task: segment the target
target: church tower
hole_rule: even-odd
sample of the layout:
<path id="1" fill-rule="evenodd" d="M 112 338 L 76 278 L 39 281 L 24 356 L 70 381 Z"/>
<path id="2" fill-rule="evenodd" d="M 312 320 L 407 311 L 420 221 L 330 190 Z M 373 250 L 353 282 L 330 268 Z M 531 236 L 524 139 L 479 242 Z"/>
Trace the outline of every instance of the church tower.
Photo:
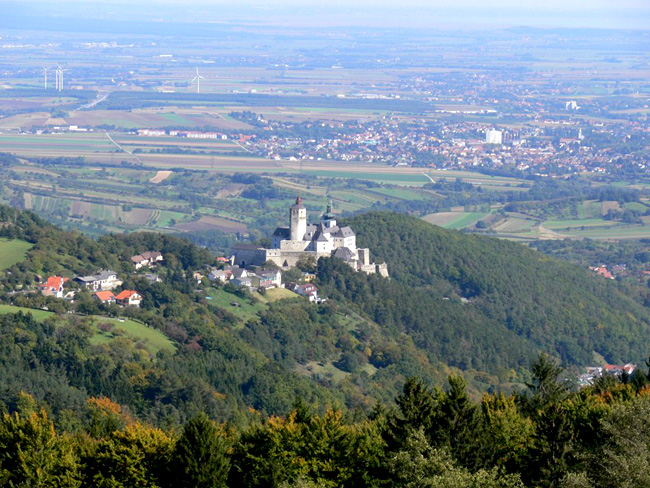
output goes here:
<path id="1" fill-rule="evenodd" d="M 332 202 L 333 201 L 329 200 L 325 214 L 322 215 L 321 220 L 321 221 L 326 228 L 330 228 L 336 226 L 336 223 L 337 224 L 332 211 Z"/>
<path id="2" fill-rule="evenodd" d="M 302 204 L 302 200 L 300 196 L 298 196 L 295 204 L 290 209 L 290 240 L 295 241 L 302 241 L 307 231 L 307 215 L 305 206 Z"/>

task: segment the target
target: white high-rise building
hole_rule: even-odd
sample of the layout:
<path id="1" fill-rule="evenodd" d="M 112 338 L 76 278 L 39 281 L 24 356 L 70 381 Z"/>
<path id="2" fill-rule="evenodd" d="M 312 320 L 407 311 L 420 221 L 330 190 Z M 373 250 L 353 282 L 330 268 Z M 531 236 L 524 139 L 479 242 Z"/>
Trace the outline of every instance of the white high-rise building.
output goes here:
<path id="1" fill-rule="evenodd" d="M 492 129 L 486 131 L 486 138 L 485 142 L 488 144 L 502 144 L 503 137 L 502 136 L 502 131 Z"/>
<path id="2" fill-rule="evenodd" d="M 571 101 L 565 102 L 565 110 L 577 110 L 580 108 L 575 100 Z"/>

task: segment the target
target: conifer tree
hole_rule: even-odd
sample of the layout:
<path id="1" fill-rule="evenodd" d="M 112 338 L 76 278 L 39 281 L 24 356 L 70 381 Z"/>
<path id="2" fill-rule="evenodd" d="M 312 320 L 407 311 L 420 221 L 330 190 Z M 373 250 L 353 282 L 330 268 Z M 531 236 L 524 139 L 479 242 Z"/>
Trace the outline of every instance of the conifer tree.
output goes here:
<path id="1" fill-rule="evenodd" d="M 450 386 L 442 402 L 441 408 L 443 416 L 444 431 L 440 430 L 440 436 L 445 435 L 453 457 L 461 464 L 467 467 L 474 467 L 476 463 L 476 454 L 478 430 L 478 408 L 470 399 L 467 393 L 465 380 L 460 376 L 449 376 L 448 381 Z"/>
<path id="2" fill-rule="evenodd" d="M 230 467 L 230 462 L 227 453 L 229 442 L 205 413 L 201 413 L 188 421 L 181 436 L 177 442 L 174 454 L 173 469 L 172 477 L 175 481 L 172 486 L 179 488 L 218 488 L 226 486 L 226 481 Z"/>
<path id="3" fill-rule="evenodd" d="M 389 416 L 386 442 L 390 450 L 394 450 L 404 445 L 408 437 L 415 431 L 422 429 L 428 437 L 439 428 L 437 424 L 439 413 L 438 404 L 441 396 L 438 390 L 431 391 L 420 379 L 410 378 L 404 383 L 403 392 L 395 399 L 400 413 Z"/>

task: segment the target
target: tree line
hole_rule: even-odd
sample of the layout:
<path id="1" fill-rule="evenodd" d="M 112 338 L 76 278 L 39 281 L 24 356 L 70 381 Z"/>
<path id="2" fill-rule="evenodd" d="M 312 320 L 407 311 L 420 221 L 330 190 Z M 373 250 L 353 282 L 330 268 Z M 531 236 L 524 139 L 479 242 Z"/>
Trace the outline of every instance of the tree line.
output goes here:
<path id="1" fill-rule="evenodd" d="M 14 407 L 0 417 L 0 482 L 6 486 L 109 487 L 119 486 L 146 487 L 439 487 L 523 488 L 528 487 L 607 488 L 648 486 L 650 473 L 647 468 L 650 433 L 646 426 L 650 408 L 648 375 L 638 370 L 629 377 L 602 376 L 591 386 L 578 390 L 572 389 L 557 364 L 542 354 L 531 366 L 531 380 L 526 393 L 507 396 L 499 393 L 485 394 L 478 400 L 471 399 L 461 377 L 450 375 L 445 389 L 433 387 L 416 378 L 408 379 L 390 407 L 377 406 L 369 416 L 330 408 L 316 413 L 300 398 L 285 415 L 266 417 L 254 412 L 245 424 L 218 423 L 199 411 L 179 428 L 157 428 L 132 416 L 126 408 L 106 397 L 89 397 L 80 412 L 61 411 L 53 420 L 45 405 L 23 392 Z"/>

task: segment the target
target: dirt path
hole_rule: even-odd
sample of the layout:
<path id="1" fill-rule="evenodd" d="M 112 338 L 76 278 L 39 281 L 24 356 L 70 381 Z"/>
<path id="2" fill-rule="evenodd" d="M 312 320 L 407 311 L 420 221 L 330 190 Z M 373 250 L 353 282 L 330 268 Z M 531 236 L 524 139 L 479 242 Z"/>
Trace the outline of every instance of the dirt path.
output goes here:
<path id="1" fill-rule="evenodd" d="M 563 239 L 567 237 L 567 236 L 558 233 L 552 230 L 548 229 L 541 224 L 538 227 L 539 238 L 542 239 L 554 239 L 552 240 Z"/>
<path id="2" fill-rule="evenodd" d="M 149 180 L 151 183 L 158 184 L 169 178 L 173 172 L 171 171 L 165 170 L 161 170 L 163 171 L 158 171 L 156 175 Z"/>

